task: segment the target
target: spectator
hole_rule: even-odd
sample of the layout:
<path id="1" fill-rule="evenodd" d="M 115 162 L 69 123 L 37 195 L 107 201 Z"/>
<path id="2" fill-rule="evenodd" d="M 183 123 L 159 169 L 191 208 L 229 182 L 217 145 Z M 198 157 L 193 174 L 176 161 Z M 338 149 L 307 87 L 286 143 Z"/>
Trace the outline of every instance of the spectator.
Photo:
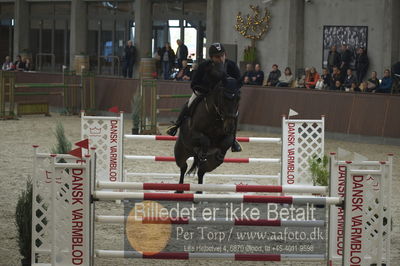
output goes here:
<path id="1" fill-rule="evenodd" d="M 193 63 L 192 65 L 192 69 L 190 73 L 190 80 L 192 80 L 194 76 L 197 71 L 198 67 L 198 64 L 197 63 Z"/>
<path id="2" fill-rule="evenodd" d="M 175 79 L 179 81 L 189 81 L 190 79 L 190 68 L 187 63 L 187 60 L 182 60 L 182 67 L 177 74 Z"/>
<path id="3" fill-rule="evenodd" d="M 252 85 L 252 84 L 249 77 L 248 76 L 244 76 L 243 83 L 245 85 Z"/>
<path id="4" fill-rule="evenodd" d="M 341 63 L 341 59 L 340 55 L 337 51 L 337 48 L 334 44 L 331 48 L 331 49 L 328 54 L 327 62 L 327 66 L 330 74 L 332 74 L 334 66 L 335 67 L 339 67 Z"/>
<path id="5" fill-rule="evenodd" d="M 359 91 L 362 92 L 367 92 L 368 88 L 368 82 L 364 81 L 359 85 Z"/>
<path id="6" fill-rule="evenodd" d="M 136 60 L 136 49 L 133 45 L 133 42 L 130 40 L 128 40 L 124 50 L 124 59 L 123 72 L 123 76 L 124 78 L 129 77 L 127 78 L 132 78 L 133 74 L 133 70 L 134 64 Z"/>
<path id="7" fill-rule="evenodd" d="M 161 49 L 160 54 L 161 61 L 162 65 L 163 73 L 164 80 L 169 80 L 170 78 L 170 72 L 172 67 L 175 60 L 175 54 L 173 50 L 171 49 L 170 44 L 169 42 L 166 42 L 164 47 Z"/>
<path id="8" fill-rule="evenodd" d="M 368 79 L 368 83 L 366 84 L 368 84 L 367 89 L 368 92 L 371 92 L 377 89 L 378 87 L 379 89 L 380 82 L 378 78 L 377 77 L 377 73 L 376 71 L 372 71 L 371 76 L 371 77 L 372 78 Z"/>
<path id="9" fill-rule="evenodd" d="M 383 93 L 391 93 L 391 89 L 393 84 L 393 80 L 391 76 L 390 75 L 390 71 L 389 69 L 385 69 L 384 73 L 384 77 L 383 77 L 379 86 L 376 92 Z"/>
<path id="10" fill-rule="evenodd" d="M 322 89 L 325 89 L 330 87 L 331 83 L 331 76 L 328 72 L 328 69 L 327 68 L 323 68 L 322 74 L 320 78 L 321 81 L 322 79 L 323 85 Z M 332 70 L 333 72 L 333 69 Z"/>
<path id="11" fill-rule="evenodd" d="M 158 76 L 160 76 L 162 71 L 161 62 L 161 56 L 160 58 L 161 51 L 161 47 L 158 47 L 154 54 L 153 55 L 154 60 L 155 58 L 156 66 L 156 71 Z"/>
<path id="12" fill-rule="evenodd" d="M 349 51 L 349 46 L 345 44 L 343 44 L 341 50 L 342 51 L 341 56 L 341 62 L 340 69 L 343 79 L 345 77 L 347 69 L 350 68 L 350 63 L 352 59 L 352 54 L 350 50 Z"/>
<path id="13" fill-rule="evenodd" d="M 316 84 L 320 77 L 315 68 L 316 67 L 311 67 L 310 70 L 309 74 L 306 76 L 305 81 L 306 88 L 315 88 Z"/>
<path id="14" fill-rule="evenodd" d="M 356 77 L 353 75 L 352 71 L 353 70 L 349 68 L 348 70 L 347 68 L 347 75 L 344 81 L 343 86 L 346 88 L 350 88 L 352 83 L 357 81 Z"/>
<path id="15" fill-rule="evenodd" d="M 21 56 L 19 55 L 17 55 L 17 59 L 14 63 L 14 66 L 15 70 L 19 71 L 23 71 L 25 67 L 25 65 L 23 61 Z"/>
<path id="16" fill-rule="evenodd" d="M 369 60 L 364 48 L 359 48 L 357 53 L 356 62 L 357 80 L 358 83 L 361 83 L 363 80 L 367 72 L 369 65 Z"/>
<path id="17" fill-rule="evenodd" d="M 252 84 L 256 85 L 260 85 L 260 87 L 263 83 L 264 77 L 264 73 L 261 69 L 261 68 L 260 64 L 256 64 L 255 67 L 254 75 L 251 79 Z"/>
<path id="18" fill-rule="evenodd" d="M 251 64 L 246 64 L 246 70 L 243 75 L 241 79 L 242 79 L 243 83 L 244 82 L 245 77 L 248 77 L 249 81 L 250 82 L 246 84 L 250 84 L 252 79 L 254 76 L 255 75 L 253 69 L 253 65 Z"/>
<path id="19" fill-rule="evenodd" d="M 291 84 L 294 78 L 293 77 L 290 67 L 286 67 L 284 73 L 284 75 L 280 77 L 278 82 L 276 86 L 279 87 L 290 87 Z"/>
<path id="20" fill-rule="evenodd" d="M 334 67 L 333 70 L 332 77 L 331 75 L 331 80 L 330 85 L 331 83 L 331 89 L 334 89 L 335 85 L 337 80 L 339 80 L 342 85 L 342 81 L 343 81 L 341 73 L 340 68 Z"/>
<path id="21" fill-rule="evenodd" d="M 278 65 L 273 63 L 272 70 L 269 74 L 267 81 L 267 86 L 275 86 L 279 81 L 280 75 L 281 77 L 281 72 L 278 68 Z"/>
<path id="22" fill-rule="evenodd" d="M 14 68 L 13 64 L 11 60 L 10 56 L 6 56 L 5 59 L 5 61 L 2 66 L 2 70 L 7 71 L 13 70 Z"/>
<path id="23" fill-rule="evenodd" d="M 360 88 L 358 86 L 357 82 L 355 81 L 351 83 L 351 86 L 348 90 L 347 88 L 345 89 L 346 91 L 355 92 L 361 92 Z"/>
<path id="24" fill-rule="evenodd" d="M 331 90 L 335 90 L 342 91 L 343 89 L 341 81 L 339 79 L 335 81 L 334 86 L 331 87 Z"/>
<path id="25" fill-rule="evenodd" d="M 33 68 L 30 62 L 30 59 L 29 58 L 25 58 L 24 67 L 24 71 L 29 71 L 33 70 Z"/>
<path id="26" fill-rule="evenodd" d="M 297 85 L 294 87 L 299 88 L 305 88 L 305 79 L 307 75 L 309 75 L 310 70 L 309 68 L 305 68 L 304 73 L 304 74 L 299 77 L 298 76 Z"/>
<path id="27" fill-rule="evenodd" d="M 186 45 L 184 44 L 182 40 L 179 39 L 175 42 L 177 42 L 178 46 L 176 53 L 176 55 L 178 67 L 180 70 L 182 67 L 182 62 L 183 60 L 187 60 L 188 54 L 188 49 Z"/>

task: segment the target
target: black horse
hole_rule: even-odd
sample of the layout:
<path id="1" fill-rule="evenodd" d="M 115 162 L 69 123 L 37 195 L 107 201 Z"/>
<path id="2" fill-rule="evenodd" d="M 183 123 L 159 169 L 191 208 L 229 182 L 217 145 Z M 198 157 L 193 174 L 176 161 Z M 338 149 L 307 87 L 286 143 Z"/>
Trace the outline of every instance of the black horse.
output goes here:
<path id="1" fill-rule="evenodd" d="M 240 98 L 240 94 L 222 86 L 222 82 L 218 82 L 209 93 L 201 97 L 191 116 L 184 121 L 180 128 L 179 136 L 175 144 L 174 152 L 177 166 L 180 168 L 180 178 L 179 182 L 181 185 L 184 181 L 185 174 L 193 174 L 197 169 L 198 181 L 199 185 L 203 183 L 204 174 L 213 170 L 223 163 L 227 151 L 231 146 L 233 141 Z M 186 161 L 190 157 L 194 157 L 194 161 L 189 171 L 186 173 L 188 166 Z"/>

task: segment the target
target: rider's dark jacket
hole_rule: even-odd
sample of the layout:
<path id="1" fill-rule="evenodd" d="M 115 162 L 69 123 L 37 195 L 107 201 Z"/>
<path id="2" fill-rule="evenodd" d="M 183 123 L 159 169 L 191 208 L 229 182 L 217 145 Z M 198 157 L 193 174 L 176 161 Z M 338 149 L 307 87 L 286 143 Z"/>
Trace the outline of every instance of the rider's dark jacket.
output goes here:
<path id="1" fill-rule="evenodd" d="M 227 87 L 232 90 L 238 91 L 242 85 L 240 71 L 236 63 L 228 59 L 226 59 L 224 64 L 216 64 L 211 60 L 206 60 L 200 64 L 197 71 L 193 77 L 191 84 L 191 88 L 201 93 L 206 93 L 216 85 L 220 81 L 222 82 L 222 86 Z"/>

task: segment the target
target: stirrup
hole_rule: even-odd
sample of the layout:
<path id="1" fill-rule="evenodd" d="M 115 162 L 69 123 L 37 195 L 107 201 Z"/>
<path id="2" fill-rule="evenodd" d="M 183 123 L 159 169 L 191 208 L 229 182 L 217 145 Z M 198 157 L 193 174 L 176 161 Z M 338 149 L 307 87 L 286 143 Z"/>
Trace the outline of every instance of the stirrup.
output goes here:
<path id="1" fill-rule="evenodd" d="M 167 129 L 166 133 L 171 136 L 175 136 L 179 127 L 177 124 L 172 124 L 174 125 L 169 126 Z"/>
<path id="2" fill-rule="evenodd" d="M 231 151 L 234 152 L 241 152 L 242 150 L 242 148 L 240 144 L 237 140 L 235 140 L 232 145 L 231 147 Z"/>

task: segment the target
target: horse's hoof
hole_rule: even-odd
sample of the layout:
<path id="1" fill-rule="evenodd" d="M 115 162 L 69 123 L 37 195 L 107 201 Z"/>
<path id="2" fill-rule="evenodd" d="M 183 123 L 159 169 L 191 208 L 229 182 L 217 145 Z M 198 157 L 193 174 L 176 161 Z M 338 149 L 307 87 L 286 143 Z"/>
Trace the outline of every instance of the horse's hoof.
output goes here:
<path id="1" fill-rule="evenodd" d="M 196 194 L 203 194 L 203 191 L 196 191 Z"/>
<path id="2" fill-rule="evenodd" d="M 175 193 L 183 193 L 183 191 L 175 191 Z"/>

